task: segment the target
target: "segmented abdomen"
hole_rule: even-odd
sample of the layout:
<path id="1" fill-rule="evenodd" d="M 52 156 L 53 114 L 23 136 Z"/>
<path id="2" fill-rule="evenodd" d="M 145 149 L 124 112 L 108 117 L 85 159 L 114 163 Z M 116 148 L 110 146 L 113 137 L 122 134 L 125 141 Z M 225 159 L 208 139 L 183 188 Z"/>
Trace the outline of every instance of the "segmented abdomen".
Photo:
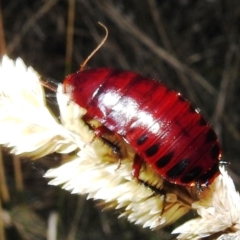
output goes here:
<path id="1" fill-rule="evenodd" d="M 118 71 L 110 69 L 91 69 L 70 75 L 64 82 L 66 91 L 70 93 L 74 101 L 83 107 L 87 109 L 87 115 L 98 120 L 110 130 L 118 133 L 128 142 L 132 145 L 138 154 L 162 176 L 171 182 L 183 185 L 191 185 L 195 182 L 203 183 L 210 182 L 219 174 L 218 166 L 220 155 L 220 147 L 215 132 L 196 110 L 178 93 L 170 90 L 161 83 L 154 80 L 145 78 L 133 72 L 122 71 Z"/>

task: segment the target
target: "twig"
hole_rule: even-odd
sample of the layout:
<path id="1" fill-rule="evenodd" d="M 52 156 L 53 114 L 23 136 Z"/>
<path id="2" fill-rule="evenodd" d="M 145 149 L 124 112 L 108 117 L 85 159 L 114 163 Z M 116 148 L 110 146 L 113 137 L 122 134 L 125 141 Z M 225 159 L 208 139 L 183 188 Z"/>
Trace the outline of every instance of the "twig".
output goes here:
<path id="1" fill-rule="evenodd" d="M 4 33 L 3 24 L 2 12 L 1 5 L 1 1 L 0 4 L 0 60 L 2 56 L 7 53 L 6 48 Z"/>
<path id="2" fill-rule="evenodd" d="M 148 0 L 148 3 L 150 8 L 150 12 L 152 16 L 154 24 L 155 24 L 157 32 L 162 41 L 163 45 L 168 52 L 174 57 L 176 58 L 176 56 L 175 51 L 174 51 L 163 24 L 162 25 L 161 13 L 158 9 L 155 0 Z M 183 85 L 187 90 L 191 89 L 191 91 L 188 91 L 190 98 L 196 103 L 200 104 L 199 100 L 192 86 L 191 85 L 191 80 L 187 78 L 187 76 L 182 72 L 177 71 L 178 76 Z"/>
<path id="3" fill-rule="evenodd" d="M 235 48 L 231 45 L 229 49 L 226 54 L 225 59 L 225 65 L 224 69 L 221 83 L 220 87 L 220 91 L 218 95 L 217 103 L 215 108 L 215 112 L 213 116 L 213 121 L 212 121 L 218 134 L 218 136 L 221 136 L 221 125 L 219 120 L 220 120 L 223 114 L 226 102 L 226 99 L 228 91 L 228 86 L 229 86 L 231 81 L 232 81 L 231 73 L 231 69 L 230 64 L 231 66 L 232 61 L 231 61 L 234 56 L 235 52 Z"/>
<path id="4" fill-rule="evenodd" d="M 2 214 L 2 206 L 1 197 L 0 200 L 0 238 L 1 240 L 5 240 L 5 234 L 3 221 Z"/>
<path id="5" fill-rule="evenodd" d="M 67 34 L 66 49 L 65 66 L 65 75 L 69 74 L 70 71 L 71 73 L 71 66 L 73 50 L 73 40 L 74 28 L 75 10 L 75 0 L 69 0 L 68 17 Z"/>
<path id="6" fill-rule="evenodd" d="M 2 149 L 0 145 L 0 191 L 2 199 L 4 202 L 8 202 L 10 199 L 9 191 L 7 185 L 5 175 L 3 160 Z"/>
<path id="7" fill-rule="evenodd" d="M 111 222 L 109 218 L 107 216 L 105 212 L 102 212 L 98 215 L 100 215 L 100 217 L 102 229 L 105 235 L 109 236 L 109 238 L 112 233 L 110 223 Z"/>
<path id="8" fill-rule="evenodd" d="M 232 125 L 234 124 L 229 124 L 230 120 L 229 117 L 225 116 L 223 116 L 223 119 L 226 127 L 231 134 L 232 136 L 236 141 L 240 141 L 240 133 L 237 127 L 238 126 Z"/>
<path id="9" fill-rule="evenodd" d="M 161 15 L 160 11 L 158 11 L 157 5 L 155 0 L 148 0 L 148 3 L 150 8 L 150 12 L 152 16 L 154 24 L 156 25 L 156 30 L 158 34 L 161 39 L 164 46 L 169 52 L 173 52 L 173 50 L 167 34 L 163 24 L 162 25 Z"/>
<path id="10" fill-rule="evenodd" d="M 72 240 L 76 239 L 76 235 L 78 228 L 79 222 L 81 218 L 82 214 L 84 208 L 85 200 L 83 197 L 79 196 L 78 199 L 77 207 L 75 213 L 74 218 L 73 216 L 73 220 L 71 224 L 71 228 L 67 237 L 67 240 Z"/>
<path id="11" fill-rule="evenodd" d="M 231 80 L 231 84 L 232 85 L 228 86 L 228 93 L 226 93 L 227 98 L 228 100 L 229 96 L 233 97 L 237 94 L 234 92 L 238 89 L 239 83 L 239 71 L 240 57 L 238 45 L 235 45 L 234 49 L 235 55 L 234 60 L 235 58 L 235 62 L 231 64 L 231 68 L 229 70 Z M 225 114 L 222 114 L 222 117 L 225 125 L 227 129 L 235 140 L 238 141 L 240 141 L 240 133 L 235 124 L 231 124 L 231 117 Z M 233 105 L 230 102 L 231 106 Z"/>
<path id="12" fill-rule="evenodd" d="M 24 187 L 23 184 L 23 180 L 21 166 L 21 162 L 19 156 L 13 155 L 13 163 L 14 167 L 15 179 L 15 183 L 17 191 L 21 192 L 21 190 L 22 192 Z"/>
<path id="13" fill-rule="evenodd" d="M 8 53 L 11 54 L 14 50 L 20 43 L 23 37 L 27 32 L 34 24 L 34 23 L 49 11 L 58 1 L 59 0 L 49 0 L 51 1 L 46 1 L 46 3 L 41 7 L 37 13 L 34 13 L 32 17 L 25 23 L 24 23 L 22 28 L 12 41 L 8 46 Z"/>
<path id="14" fill-rule="evenodd" d="M 48 227 L 47 236 L 47 240 L 56 240 L 57 238 L 57 229 L 58 217 L 58 213 L 54 211 L 55 212 L 51 212 L 48 219 Z"/>

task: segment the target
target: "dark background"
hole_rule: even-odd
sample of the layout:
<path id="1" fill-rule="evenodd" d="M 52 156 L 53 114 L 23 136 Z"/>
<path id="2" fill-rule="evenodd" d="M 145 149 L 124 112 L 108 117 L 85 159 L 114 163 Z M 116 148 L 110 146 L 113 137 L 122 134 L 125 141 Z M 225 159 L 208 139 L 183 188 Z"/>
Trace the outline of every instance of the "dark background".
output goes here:
<path id="1" fill-rule="evenodd" d="M 221 141 L 223 150 L 223 159 L 232 162 L 228 168 L 238 188 L 240 181 L 239 175 L 240 135 L 240 105 L 239 101 L 240 87 L 239 73 L 240 61 L 239 47 L 240 37 L 240 5 L 238 0 L 140 0 L 123 1 L 103 0 L 76 0 L 74 10 L 70 12 L 72 17 L 75 12 L 73 35 L 73 44 L 67 41 L 67 29 L 69 2 L 61 0 L 40 0 L 36 1 L 28 0 L 0 0 L 1 5 L 6 49 L 9 56 L 14 59 L 20 57 L 42 75 L 62 82 L 66 74 L 77 71 L 80 65 L 92 51 L 105 35 L 103 28 L 97 24 L 98 20 L 108 28 L 109 34 L 107 41 L 88 63 L 87 68 L 99 67 L 104 66 L 135 71 L 149 77 L 161 80 L 170 87 L 180 92 L 194 104 L 211 123 L 215 129 Z M 103 212 L 98 208 L 94 207 L 95 203 L 63 191 L 56 187 L 47 186 L 47 182 L 41 175 L 49 168 L 59 163 L 59 157 L 54 155 L 36 162 L 31 162 L 22 158 L 22 171 L 24 183 L 24 189 L 17 193 L 11 159 L 6 156 L 4 163 L 11 199 L 3 204 L 4 208 L 8 210 L 12 217 L 15 226 L 7 229 L 7 239 L 44 239 L 44 234 L 49 213 L 53 210 L 59 212 L 59 226 L 58 239 L 175 239 L 169 233 L 175 227 L 179 225 L 171 226 L 161 231 L 152 232 L 133 225 L 124 220 L 118 220 L 117 215 L 111 212 Z M 26 225 L 22 218 L 31 219 L 34 214 L 37 220 L 30 231 L 32 235 L 20 233 L 20 227 Z M 66 51 L 72 47 L 73 51 L 72 57 L 66 59 Z M 23 207 L 27 211 L 20 211 Z"/>

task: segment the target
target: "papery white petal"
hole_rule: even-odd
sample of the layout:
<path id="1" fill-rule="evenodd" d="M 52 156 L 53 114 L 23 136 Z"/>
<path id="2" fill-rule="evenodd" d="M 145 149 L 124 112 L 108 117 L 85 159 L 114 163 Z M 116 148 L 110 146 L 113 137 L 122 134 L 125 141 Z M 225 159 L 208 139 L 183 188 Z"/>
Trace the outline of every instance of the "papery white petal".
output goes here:
<path id="1" fill-rule="evenodd" d="M 38 74 L 31 68 L 27 68 L 21 59 L 17 59 L 15 62 L 4 56 L 0 65 L 0 143 L 8 147 L 12 147 L 12 153 L 19 154 L 23 154 L 26 156 L 37 158 L 56 151 L 63 152 L 68 152 L 76 149 L 76 145 L 72 141 L 68 140 L 69 131 L 62 127 L 55 118 L 49 111 L 45 103 L 45 98 L 43 89 L 40 83 Z"/>
<path id="2" fill-rule="evenodd" d="M 209 236 L 215 233 L 218 233 L 226 231 L 239 231 L 240 221 L 240 206 L 239 208 L 240 198 L 239 194 L 236 190 L 234 184 L 232 180 L 223 167 L 220 167 L 221 174 L 214 182 L 210 187 L 208 194 L 204 194 L 204 198 L 200 197 L 200 201 L 196 202 L 192 205 L 193 209 L 196 209 L 200 217 L 189 221 L 177 228 L 172 232 L 174 234 L 181 233 L 178 237 L 178 239 L 192 239 L 198 237 L 202 237 Z"/>

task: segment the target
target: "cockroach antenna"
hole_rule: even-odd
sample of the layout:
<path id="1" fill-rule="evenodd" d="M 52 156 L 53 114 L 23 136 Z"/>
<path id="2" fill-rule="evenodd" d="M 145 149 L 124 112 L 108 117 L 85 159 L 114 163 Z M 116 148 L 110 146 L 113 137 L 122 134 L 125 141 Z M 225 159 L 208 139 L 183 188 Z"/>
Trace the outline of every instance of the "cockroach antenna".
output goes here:
<path id="1" fill-rule="evenodd" d="M 79 70 L 80 72 L 84 70 L 85 67 L 88 62 L 92 57 L 102 46 L 105 43 L 108 36 L 108 30 L 106 26 L 99 22 L 97 23 L 104 28 L 105 32 L 105 36 L 98 46 L 97 46 L 81 65 Z M 56 82 L 52 81 L 48 79 L 46 79 L 42 77 L 40 77 L 40 80 L 41 84 L 50 90 L 54 92 L 57 92 L 57 89 Z"/>
<path id="2" fill-rule="evenodd" d="M 97 23 L 104 28 L 105 32 L 105 37 L 103 39 L 100 43 L 93 51 L 80 66 L 80 67 L 79 71 L 83 71 L 85 67 L 88 62 L 92 57 L 103 45 L 105 43 L 108 36 L 108 31 L 107 27 L 100 22 Z"/>
<path id="3" fill-rule="evenodd" d="M 54 92 L 57 92 L 57 83 L 54 81 L 49 79 L 45 79 L 45 78 L 41 76 L 39 80 L 40 80 L 41 84 L 41 85 Z"/>

